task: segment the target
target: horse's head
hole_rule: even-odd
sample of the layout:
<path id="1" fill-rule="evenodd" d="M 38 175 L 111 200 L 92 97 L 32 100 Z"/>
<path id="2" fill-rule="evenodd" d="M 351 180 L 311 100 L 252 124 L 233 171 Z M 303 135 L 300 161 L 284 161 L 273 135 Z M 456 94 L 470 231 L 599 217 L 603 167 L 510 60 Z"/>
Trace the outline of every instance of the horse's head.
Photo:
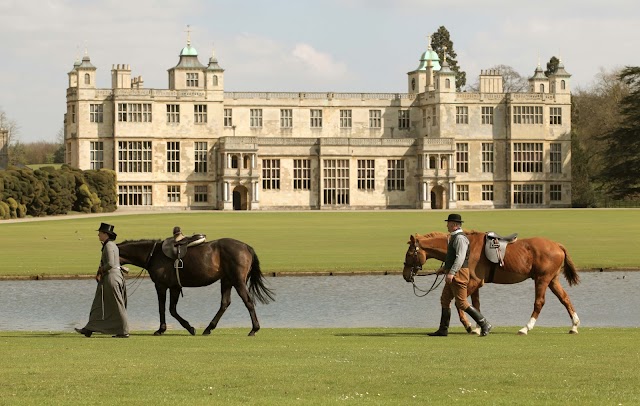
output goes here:
<path id="1" fill-rule="evenodd" d="M 408 243 L 409 247 L 405 255 L 405 258 L 403 272 L 403 278 L 408 282 L 414 282 L 414 276 L 422 269 L 422 265 L 427 261 L 427 254 L 425 250 L 421 248 L 417 238 L 411 235 Z"/>

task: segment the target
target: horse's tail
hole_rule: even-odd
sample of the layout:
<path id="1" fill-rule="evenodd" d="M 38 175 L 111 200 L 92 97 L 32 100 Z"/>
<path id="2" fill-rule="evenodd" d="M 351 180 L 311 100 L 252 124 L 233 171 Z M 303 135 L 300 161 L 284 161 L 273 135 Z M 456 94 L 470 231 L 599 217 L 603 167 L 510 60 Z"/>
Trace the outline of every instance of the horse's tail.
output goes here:
<path id="1" fill-rule="evenodd" d="M 565 255 L 564 264 L 564 275 L 570 286 L 577 285 L 580 281 L 580 279 L 575 265 L 565 247 L 561 244 L 559 244 L 560 248 L 561 248 Z"/>
<path id="2" fill-rule="evenodd" d="M 271 301 L 275 301 L 275 294 L 272 290 L 265 286 L 264 280 L 264 276 L 261 271 L 258 257 L 254 250 L 251 246 L 247 245 L 247 248 L 252 255 L 252 263 L 249 275 L 248 282 L 249 291 L 253 298 L 259 300 L 262 304 L 267 304 Z"/>

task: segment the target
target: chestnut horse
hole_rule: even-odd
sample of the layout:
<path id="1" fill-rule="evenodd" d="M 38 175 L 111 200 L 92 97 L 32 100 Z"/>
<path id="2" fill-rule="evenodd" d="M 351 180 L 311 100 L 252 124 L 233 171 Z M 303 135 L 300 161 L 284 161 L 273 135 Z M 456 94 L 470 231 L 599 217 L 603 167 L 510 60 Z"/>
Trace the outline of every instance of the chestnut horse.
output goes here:
<path id="1" fill-rule="evenodd" d="M 224 238 L 188 248 L 178 276 L 174 267 L 174 261 L 163 254 L 161 240 L 152 240 L 125 241 L 118 244 L 121 265 L 132 264 L 147 270 L 155 286 L 159 303 L 160 328 L 153 335 L 162 335 L 166 330 L 165 314 L 167 289 L 170 293 L 169 311 L 191 335 L 195 335 L 195 329 L 177 313 L 177 303 L 183 287 L 196 287 L 207 286 L 219 280 L 221 284 L 221 302 L 219 310 L 202 334 L 207 336 L 215 328 L 231 301 L 231 289 L 235 288 L 250 313 L 252 328 L 248 336 L 253 336 L 260 328 L 255 311 L 254 298 L 265 304 L 275 299 L 272 291 L 265 286 L 258 258 L 252 247 L 236 239 Z"/>
<path id="2" fill-rule="evenodd" d="M 495 265 L 488 260 L 484 252 L 485 233 L 476 231 L 464 231 L 470 242 L 469 265 L 472 275 L 468 288 L 470 296 L 482 286 L 482 282 L 504 284 L 518 283 L 530 278 L 534 280 L 535 288 L 534 308 L 529 321 L 517 334 L 525 335 L 533 328 L 545 303 L 545 294 L 548 286 L 565 307 L 571 319 L 572 325 L 570 333 L 578 333 L 580 321 L 567 293 L 560 284 L 559 276 L 562 271 L 570 286 L 578 284 L 579 280 L 576 267 L 564 246 L 547 238 L 538 237 L 519 239 L 508 245 L 504 260 L 504 266 Z M 417 261 L 421 266 L 429 257 L 444 261 L 447 250 L 447 234 L 438 232 L 422 235 L 410 236 L 410 245 L 406 259 L 410 260 L 403 270 L 403 278 L 410 283 L 413 279 L 411 264 Z"/>

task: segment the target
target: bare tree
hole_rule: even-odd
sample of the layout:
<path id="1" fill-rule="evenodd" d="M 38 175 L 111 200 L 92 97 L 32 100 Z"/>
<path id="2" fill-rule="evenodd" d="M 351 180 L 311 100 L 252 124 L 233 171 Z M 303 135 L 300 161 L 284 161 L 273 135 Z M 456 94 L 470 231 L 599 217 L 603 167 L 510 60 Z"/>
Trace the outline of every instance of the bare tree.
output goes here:
<path id="1" fill-rule="evenodd" d="M 7 145 L 10 145 L 18 140 L 19 132 L 20 128 L 16 121 L 9 118 L 9 117 L 0 106 L 0 128 L 7 130 L 8 134 Z"/>
<path id="2" fill-rule="evenodd" d="M 492 70 L 496 70 L 500 71 L 503 81 L 503 91 L 506 93 L 514 93 L 527 91 L 528 87 L 528 79 L 521 75 L 510 66 L 499 64 L 488 69 Z M 479 91 L 479 79 L 474 84 L 467 87 L 468 91 Z"/>

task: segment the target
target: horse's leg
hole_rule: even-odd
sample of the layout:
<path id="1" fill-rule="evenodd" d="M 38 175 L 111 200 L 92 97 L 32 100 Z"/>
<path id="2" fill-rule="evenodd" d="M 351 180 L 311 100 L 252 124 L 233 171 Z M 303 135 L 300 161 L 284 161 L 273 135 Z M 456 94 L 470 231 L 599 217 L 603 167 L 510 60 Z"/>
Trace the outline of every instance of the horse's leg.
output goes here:
<path id="1" fill-rule="evenodd" d="M 260 329 L 260 327 L 255 310 L 255 306 L 252 299 L 249 294 L 246 283 L 242 281 L 235 286 L 237 292 L 243 301 L 248 311 L 249 311 L 252 323 L 252 329 L 248 335 L 250 336 L 254 336 L 256 332 Z"/>
<path id="2" fill-rule="evenodd" d="M 158 330 L 153 334 L 157 336 L 164 334 L 167 328 L 166 325 L 166 318 L 165 314 L 166 310 L 166 294 L 167 288 L 156 285 L 156 289 L 158 301 L 159 311 L 160 325 Z"/>
<path id="3" fill-rule="evenodd" d="M 205 335 L 209 335 L 213 329 L 215 329 L 220 319 L 226 310 L 229 306 L 231 302 L 231 293 L 232 285 L 226 278 L 221 280 L 221 302 L 220 307 L 214 318 L 212 320 L 202 334 Z"/>
<path id="4" fill-rule="evenodd" d="M 535 279 L 535 294 L 534 309 L 532 313 L 531 317 L 528 323 L 521 329 L 518 332 L 519 335 L 527 335 L 529 331 L 533 329 L 539 315 L 543 307 L 545 302 L 545 298 L 546 290 L 550 282 L 546 280 Z"/>
<path id="5" fill-rule="evenodd" d="M 568 295 L 561 285 L 558 276 L 551 281 L 549 286 L 551 290 L 565 307 L 567 310 L 572 321 L 572 327 L 569 332 L 571 334 L 577 334 L 580 321 L 576 312 L 570 300 Z"/>
<path id="6" fill-rule="evenodd" d="M 193 327 L 184 319 L 177 313 L 177 305 L 180 293 L 180 288 L 170 288 L 170 302 L 169 309 L 170 313 L 191 335 L 195 335 L 196 332 L 194 327 Z"/>

